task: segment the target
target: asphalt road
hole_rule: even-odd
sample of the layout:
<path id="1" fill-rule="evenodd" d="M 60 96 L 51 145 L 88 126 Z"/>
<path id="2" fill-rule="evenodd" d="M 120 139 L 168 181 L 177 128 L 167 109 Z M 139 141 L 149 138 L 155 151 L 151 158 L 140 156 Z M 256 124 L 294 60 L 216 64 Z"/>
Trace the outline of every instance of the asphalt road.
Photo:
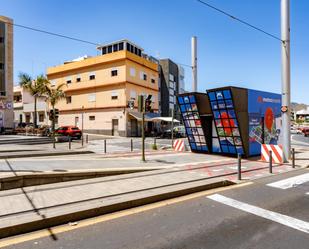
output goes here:
<path id="1" fill-rule="evenodd" d="M 291 136 L 292 140 L 291 138 L 292 142 L 291 140 L 292 145 L 299 145 L 307 147 L 309 147 L 309 137 L 306 137 L 302 134 L 292 134 Z"/>
<path id="2" fill-rule="evenodd" d="M 121 215 L 116 219 L 117 215 L 109 219 L 107 214 L 105 221 L 93 220 L 81 221 L 70 231 L 65 230 L 71 226 L 64 226 L 62 232 L 54 234 L 54 239 L 49 236 L 38 238 L 35 233 L 27 236 L 36 239 L 5 247 L 20 249 L 40 248 L 48 249 L 61 248 L 76 249 L 80 248 L 95 249 L 128 248 L 132 249 L 145 248 L 177 248 L 182 249 L 209 248 L 214 249 L 235 248 L 239 249 L 246 248 L 272 248 L 289 249 L 294 248 L 307 249 L 309 242 L 309 214 L 308 210 L 309 204 L 309 187 L 308 176 L 306 181 L 293 180 L 289 188 L 285 189 L 265 185 L 299 175 L 303 176 L 309 173 L 309 170 L 299 170 L 282 175 L 264 178 L 247 185 L 214 193 L 205 192 L 200 194 L 197 198 L 190 199 L 189 196 L 176 199 L 177 203 L 170 200 L 159 203 L 157 207 L 146 208 L 150 206 L 141 207 L 139 211 L 128 210 L 126 214 Z M 25 236 L 19 236 L 13 239 L 23 241 Z M 232 203 L 225 203 L 227 197 Z M 302 183 L 295 186 L 295 182 Z M 83 226 L 83 222 L 89 223 Z"/>

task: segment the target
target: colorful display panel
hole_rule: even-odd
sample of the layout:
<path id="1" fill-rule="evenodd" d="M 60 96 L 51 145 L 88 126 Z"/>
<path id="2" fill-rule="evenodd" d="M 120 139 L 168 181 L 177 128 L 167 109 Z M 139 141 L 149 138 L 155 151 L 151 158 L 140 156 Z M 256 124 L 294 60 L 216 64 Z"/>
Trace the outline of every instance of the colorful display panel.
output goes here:
<path id="1" fill-rule="evenodd" d="M 196 97 L 192 94 L 193 95 L 182 96 L 178 96 L 178 102 L 186 131 L 191 149 L 193 151 L 207 152 L 208 151 L 208 147 L 207 147 L 205 135 L 203 130 L 200 116 L 198 110 L 196 99 Z"/>
<path id="2" fill-rule="evenodd" d="M 224 90 L 208 92 L 208 95 L 214 119 L 214 126 L 216 131 L 213 130 L 212 142 L 213 152 L 221 152 L 229 154 L 238 154 L 236 153 L 244 154 L 243 145 L 238 126 L 238 122 L 234 108 L 231 91 L 228 89 Z"/>
<path id="3" fill-rule="evenodd" d="M 259 155 L 261 152 L 261 143 L 270 144 L 276 144 L 280 143 L 281 127 L 281 95 L 272 93 L 253 90 L 248 90 L 248 105 L 249 127 L 249 156 L 255 155 Z"/>

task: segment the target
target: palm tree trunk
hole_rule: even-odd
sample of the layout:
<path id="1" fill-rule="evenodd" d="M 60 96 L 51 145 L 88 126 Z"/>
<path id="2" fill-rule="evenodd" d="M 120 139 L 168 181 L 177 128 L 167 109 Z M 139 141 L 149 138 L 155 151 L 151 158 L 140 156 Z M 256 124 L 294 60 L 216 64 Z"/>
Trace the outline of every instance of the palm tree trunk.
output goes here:
<path id="1" fill-rule="evenodd" d="M 52 129 L 54 135 L 55 127 L 55 106 L 53 105 L 52 107 L 53 111 L 52 124 Z"/>
<path id="2" fill-rule="evenodd" d="M 34 96 L 34 128 L 37 128 L 37 96 Z"/>

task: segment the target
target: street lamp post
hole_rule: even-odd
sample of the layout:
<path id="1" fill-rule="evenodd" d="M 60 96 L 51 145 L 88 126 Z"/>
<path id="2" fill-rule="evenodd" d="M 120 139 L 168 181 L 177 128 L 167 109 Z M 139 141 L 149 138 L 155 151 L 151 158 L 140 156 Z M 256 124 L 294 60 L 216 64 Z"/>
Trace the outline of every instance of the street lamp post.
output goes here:
<path id="1" fill-rule="evenodd" d="M 290 0 L 281 0 L 281 46 L 282 68 L 282 125 L 282 129 L 283 159 L 286 163 L 290 157 L 291 144 L 290 127 L 290 69 L 290 13 L 289 15 L 290 9 Z"/>

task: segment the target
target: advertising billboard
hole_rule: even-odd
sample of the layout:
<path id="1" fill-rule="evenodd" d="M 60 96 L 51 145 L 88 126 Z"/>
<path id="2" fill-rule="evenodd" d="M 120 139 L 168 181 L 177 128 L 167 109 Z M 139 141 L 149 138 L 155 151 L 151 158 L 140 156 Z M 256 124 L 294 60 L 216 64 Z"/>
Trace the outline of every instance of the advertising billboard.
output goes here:
<path id="1" fill-rule="evenodd" d="M 281 138 L 281 95 L 279 94 L 253 90 L 248 89 L 248 107 L 249 129 L 249 156 L 255 155 L 259 155 L 261 152 L 261 144 L 280 144 Z"/>

